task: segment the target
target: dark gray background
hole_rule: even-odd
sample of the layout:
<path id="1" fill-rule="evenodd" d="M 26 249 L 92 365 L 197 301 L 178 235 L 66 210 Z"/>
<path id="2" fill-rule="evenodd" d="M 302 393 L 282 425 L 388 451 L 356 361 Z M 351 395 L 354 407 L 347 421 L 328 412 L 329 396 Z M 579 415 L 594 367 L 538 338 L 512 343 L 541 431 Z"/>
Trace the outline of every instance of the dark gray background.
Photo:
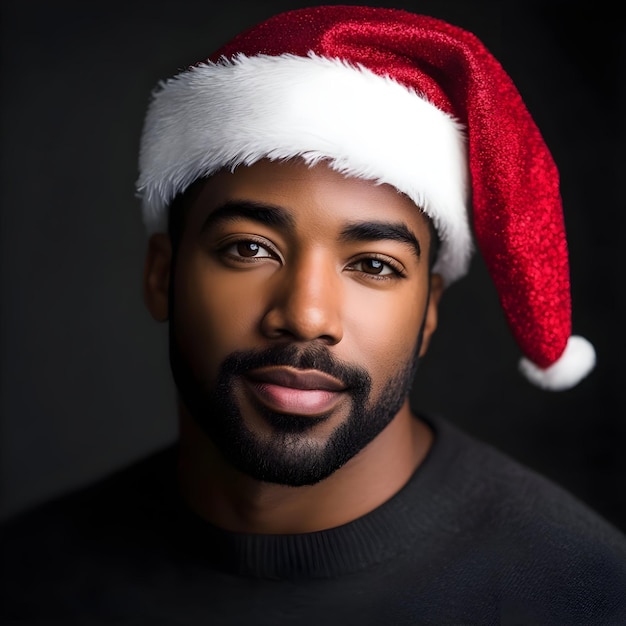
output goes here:
<path id="1" fill-rule="evenodd" d="M 146 240 L 134 191 L 138 143 L 147 97 L 157 81 L 204 57 L 242 29 L 280 10 L 315 4 L 291 1 L 214 3 L 189 0 L 141 2 L 56 2 L 5 0 L 2 5 L 2 110 L 1 325 L 1 511 L 3 517 L 90 481 L 174 439 L 176 432 L 174 396 L 167 365 L 166 326 L 155 324 L 144 309 L 141 297 L 141 274 Z M 618 12 L 602 2 L 518 2 L 427 0 L 368 3 L 433 14 L 474 31 L 498 57 L 517 84 L 560 166 L 571 257 L 575 331 L 588 337 L 597 347 L 599 364 L 592 376 L 571 392 L 551 393 L 534 389 L 516 373 L 518 351 L 508 331 L 493 288 L 479 258 L 474 262 L 470 276 L 451 288 L 443 302 L 440 329 L 418 374 L 413 405 L 441 413 L 457 424 L 556 480 L 626 531 L 626 406 L 623 326 L 626 310 L 624 267 L 624 34 Z"/>

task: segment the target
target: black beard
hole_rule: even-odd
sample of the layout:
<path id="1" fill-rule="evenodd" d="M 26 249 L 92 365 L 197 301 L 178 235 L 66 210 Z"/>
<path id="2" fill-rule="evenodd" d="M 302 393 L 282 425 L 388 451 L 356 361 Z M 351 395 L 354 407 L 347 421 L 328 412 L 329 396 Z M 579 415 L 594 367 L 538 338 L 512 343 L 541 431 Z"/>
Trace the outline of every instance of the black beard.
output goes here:
<path id="1" fill-rule="evenodd" d="M 382 387 L 381 395 L 374 400 L 370 399 L 372 382 L 367 370 L 338 361 L 324 345 L 310 345 L 303 349 L 294 344 L 278 344 L 264 350 L 241 351 L 229 355 L 221 365 L 214 389 L 190 369 L 175 336 L 173 318 L 170 318 L 170 363 L 180 400 L 221 453 L 234 467 L 260 481 L 292 486 L 312 485 L 328 477 L 363 449 L 386 427 L 399 411 L 411 388 L 418 361 L 421 333 L 414 354 Z M 273 434 L 268 437 L 258 437 L 246 427 L 233 393 L 237 379 L 252 369 L 268 366 L 288 366 L 322 371 L 340 380 L 346 387 L 351 400 L 350 414 L 331 434 L 324 444 L 313 442 L 306 433 L 329 416 L 322 415 L 316 418 L 278 413 L 258 404 L 255 408 L 273 428 Z"/>

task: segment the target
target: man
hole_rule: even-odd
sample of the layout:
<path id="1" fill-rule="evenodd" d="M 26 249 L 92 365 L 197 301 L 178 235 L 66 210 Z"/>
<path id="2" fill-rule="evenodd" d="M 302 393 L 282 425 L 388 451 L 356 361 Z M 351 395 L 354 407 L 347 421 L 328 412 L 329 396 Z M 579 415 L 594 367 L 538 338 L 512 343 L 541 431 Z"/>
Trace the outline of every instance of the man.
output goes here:
<path id="1" fill-rule="evenodd" d="M 407 400 L 411 382 L 437 325 L 437 305 L 446 287 L 467 272 L 473 232 L 500 294 L 507 319 L 524 355 L 522 372 L 541 387 L 558 391 L 575 385 L 595 365 L 592 346 L 571 333 L 567 255 L 556 168 L 539 133 L 508 76 L 474 36 L 449 24 L 400 11 L 336 6 L 283 13 L 238 36 L 209 59 L 161 85 L 150 104 L 142 141 L 138 188 L 150 237 L 145 269 L 145 301 L 155 320 L 169 323 L 171 368 L 178 392 L 180 435 L 176 447 L 6 528 L 4 616 L 79 620 L 134 620 L 143 623 L 283 624 L 287 623 L 392 624 L 621 624 L 626 620 L 626 537 L 562 490 L 437 418 L 414 413 Z"/>

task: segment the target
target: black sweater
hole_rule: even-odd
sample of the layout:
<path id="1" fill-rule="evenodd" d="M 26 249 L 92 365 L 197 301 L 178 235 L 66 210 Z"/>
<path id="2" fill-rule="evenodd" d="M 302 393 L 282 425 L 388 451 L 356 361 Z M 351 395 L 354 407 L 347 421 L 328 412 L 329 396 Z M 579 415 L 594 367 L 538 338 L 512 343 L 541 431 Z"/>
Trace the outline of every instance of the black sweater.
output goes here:
<path id="1" fill-rule="evenodd" d="M 2 526 L 0 617 L 64 624 L 281 625 L 469 625 L 508 624 L 626 626 L 626 537 L 562 489 L 439 419 L 429 419 L 436 435 L 432 451 L 406 486 L 388 502 L 364 517 L 332 530 L 296 535 L 236 535 L 211 526 L 188 511 L 177 497 L 175 482 L 176 447 L 165 450 L 89 488 L 15 518 Z"/>

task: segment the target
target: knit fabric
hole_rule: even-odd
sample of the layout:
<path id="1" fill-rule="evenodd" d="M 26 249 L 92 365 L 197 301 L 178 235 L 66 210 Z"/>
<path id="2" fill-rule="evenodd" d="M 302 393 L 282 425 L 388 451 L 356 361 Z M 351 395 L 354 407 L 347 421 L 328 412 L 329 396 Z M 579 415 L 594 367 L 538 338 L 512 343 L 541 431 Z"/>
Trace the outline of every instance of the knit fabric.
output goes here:
<path id="1" fill-rule="evenodd" d="M 165 450 L 95 485 L 7 522 L 2 526 L 0 618 L 32 619 L 32 623 L 101 623 L 246 625 L 315 624 L 365 625 L 466 624 L 626 625 L 626 537 L 564 490 L 438 418 L 428 418 L 436 437 L 430 454 L 405 487 L 389 501 L 366 516 L 331 530 L 297 535 L 251 535 L 230 533 L 214 527 L 190 513 L 178 499 L 175 481 L 176 447 Z"/>

